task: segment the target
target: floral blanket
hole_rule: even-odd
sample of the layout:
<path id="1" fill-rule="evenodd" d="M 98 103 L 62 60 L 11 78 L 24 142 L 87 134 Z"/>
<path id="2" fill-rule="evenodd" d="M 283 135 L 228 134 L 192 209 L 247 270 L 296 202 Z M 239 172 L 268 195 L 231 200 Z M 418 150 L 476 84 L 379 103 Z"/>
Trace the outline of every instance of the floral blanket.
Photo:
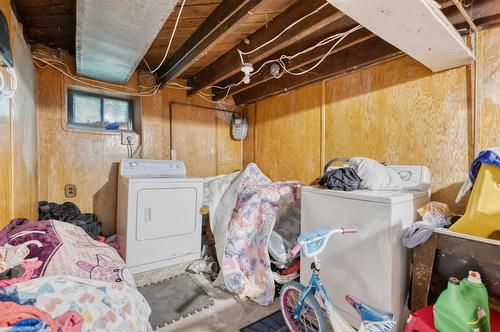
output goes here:
<path id="1" fill-rule="evenodd" d="M 273 302 L 275 289 L 274 282 L 271 272 L 268 250 L 268 242 L 280 210 L 300 206 L 300 200 L 301 184 L 297 182 L 273 182 L 254 164 L 249 164 L 227 190 L 218 207 L 214 228 L 218 259 L 221 266 L 221 272 L 215 283 L 243 297 L 248 297 L 259 304 L 268 305 Z M 225 205 L 229 205 L 228 211 L 224 214 Z M 234 205 L 227 203 L 234 202 Z"/>
<path id="2" fill-rule="evenodd" d="M 52 317 L 56 317 L 71 311 L 77 312 L 83 319 L 82 331 L 138 331 L 148 331 L 150 327 L 148 321 L 151 310 L 145 299 L 136 289 L 124 284 L 112 283 L 95 280 L 78 278 L 70 276 L 53 276 L 34 279 L 11 286 L 2 291 L 6 294 L 15 294 L 21 303 L 34 301 L 33 306 L 46 312 Z"/>
<path id="3" fill-rule="evenodd" d="M 135 288 L 135 283 L 131 273 L 116 250 L 108 245 L 94 240 L 80 227 L 67 223 L 55 220 L 30 222 L 26 219 L 16 219 L 0 232 L 0 246 L 8 245 L 12 246 L 27 245 L 30 252 L 26 259 L 36 259 L 42 263 L 32 273 L 31 279 L 46 276 L 68 275 L 83 278 L 112 282 L 125 283 Z"/>

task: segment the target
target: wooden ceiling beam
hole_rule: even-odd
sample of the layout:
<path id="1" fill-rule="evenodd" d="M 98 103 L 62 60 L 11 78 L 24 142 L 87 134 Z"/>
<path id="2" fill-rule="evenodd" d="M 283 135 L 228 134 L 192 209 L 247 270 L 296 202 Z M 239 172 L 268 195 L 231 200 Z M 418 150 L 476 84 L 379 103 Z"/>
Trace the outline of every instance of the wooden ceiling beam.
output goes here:
<path id="1" fill-rule="evenodd" d="M 225 35 L 232 26 L 236 24 L 248 14 L 248 12 L 258 5 L 263 0 L 243 0 L 239 1 L 229 0 L 223 0 L 217 7 L 179 49 L 175 52 L 173 56 L 160 67 L 157 72 L 159 83 L 164 84 L 178 77 L 202 56 L 208 52 L 213 47 L 217 41 Z"/>
<path id="2" fill-rule="evenodd" d="M 258 85 L 234 95 L 233 97 L 237 105 L 246 104 L 250 104 L 262 99 L 275 95 L 287 92 L 297 88 L 329 78 L 341 76 L 367 67 L 376 64 L 390 60 L 403 54 L 403 52 L 378 37 L 374 37 L 362 43 L 336 53 L 335 56 L 328 57 L 320 65 L 310 72 L 300 76 L 293 76 L 285 74 L 279 79 L 272 80 Z"/>
<path id="3" fill-rule="evenodd" d="M 215 88 L 212 89 L 213 99 L 215 101 L 225 98 L 226 95 L 231 96 L 254 86 L 275 79 L 268 71 L 272 63 L 268 63 L 259 73 L 253 75 L 249 84 L 241 84 L 232 88 L 228 93 L 226 89 L 223 90 Z M 256 70 L 262 66 L 265 62 L 277 59 L 284 54 L 289 55 L 293 55 L 317 44 L 328 36 L 332 36 L 339 32 L 332 29 L 331 32 L 321 34 L 313 38 L 295 43 L 265 59 L 254 65 Z M 330 50 L 334 42 L 319 47 L 309 52 L 299 55 L 291 60 L 284 60 L 287 69 L 291 71 L 296 70 L 309 64 L 313 65 L 317 61 L 318 61 Z M 363 42 L 376 36 L 365 28 L 352 33 L 339 43 L 331 53 L 330 56 L 338 52 Z M 236 83 L 240 81 L 243 75 L 242 72 L 216 84 L 218 86 L 227 86 L 232 83 Z"/>
<path id="4" fill-rule="evenodd" d="M 326 4 L 325 0 L 310 0 L 304 1 L 298 1 L 276 17 L 266 25 L 262 27 L 245 40 L 241 42 L 208 66 L 192 77 L 188 79 L 188 85 L 193 88 L 188 93 L 193 94 L 213 84 L 239 72 L 241 64 L 240 58 L 238 50 L 245 52 L 251 51 L 265 44 L 266 46 L 250 54 L 244 56 L 244 62 L 255 63 L 315 32 L 321 29 L 344 16 L 344 14 L 328 4 L 318 11 L 317 9 Z M 307 14 L 317 10 L 316 13 L 304 19 L 299 23 L 292 27 L 278 39 L 273 42 L 266 44 L 266 43 L 282 32 L 294 22 L 302 18 Z"/>

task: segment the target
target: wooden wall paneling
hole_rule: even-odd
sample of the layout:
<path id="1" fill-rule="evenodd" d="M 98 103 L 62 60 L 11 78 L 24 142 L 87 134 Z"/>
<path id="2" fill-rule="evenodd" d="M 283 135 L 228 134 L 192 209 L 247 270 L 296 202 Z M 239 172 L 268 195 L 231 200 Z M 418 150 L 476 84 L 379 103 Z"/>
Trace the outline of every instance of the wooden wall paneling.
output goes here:
<path id="1" fill-rule="evenodd" d="M 407 56 L 366 70 L 326 82 L 326 150 L 327 158 L 342 157 L 365 156 L 394 164 L 423 164 L 430 168 L 433 180 L 433 199 L 445 202 L 460 212 L 464 207 L 464 202 L 459 206 L 454 205 L 454 199 L 467 173 L 468 168 L 467 113 L 467 97 L 466 68 L 462 67 L 433 75 L 424 67 Z"/>
<path id="2" fill-rule="evenodd" d="M 242 168 L 242 141 L 233 140 L 231 136 L 231 130 L 230 126 L 231 122 L 231 114 L 222 112 L 216 112 L 216 174 L 225 174 L 233 172 Z"/>
<path id="3" fill-rule="evenodd" d="M 164 114 L 166 111 L 166 107 L 164 107 L 163 90 L 159 90 L 156 95 L 141 98 L 142 117 L 141 121 L 142 129 L 142 134 L 141 138 L 142 146 L 142 157 L 146 159 L 166 159 L 169 155 L 168 149 L 164 150 L 163 142 L 164 132 Z M 148 75 L 140 75 L 141 83 L 148 86 L 154 83 L 154 79 Z"/>
<path id="4" fill-rule="evenodd" d="M 177 159 L 184 161 L 189 176 L 205 177 L 228 173 L 240 169 L 242 165 L 242 142 L 232 140 L 230 133 L 230 123 L 226 114 L 204 109 L 175 104 L 173 108 L 172 136 Z M 185 91 L 165 86 L 161 89 L 163 96 L 163 118 L 162 122 L 163 144 L 163 154 L 170 159 L 169 142 L 169 103 L 173 101 L 203 106 L 221 108 L 219 104 L 213 104 L 198 96 L 186 97 Z"/>
<path id="5" fill-rule="evenodd" d="M 74 82 L 52 68 L 37 69 L 37 96 L 39 123 L 39 168 L 40 184 L 39 193 L 40 199 L 61 203 L 67 201 L 71 201 L 78 205 L 82 212 L 94 212 L 100 217 L 103 223 L 103 231 L 108 234 L 113 233 L 115 229 L 116 211 L 116 192 L 118 167 L 120 159 L 127 157 L 127 148 L 121 144 L 121 138 L 119 133 L 106 133 L 87 131 L 69 130 L 65 128 L 65 122 L 66 102 L 65 98 L 67 86 L 74 86 Z M 64 194 L 64 188 L 65 184 L 75 184 L 77 188 L 77 197 L 68 199 Z M 131 87 L 138 83 L 135 75 L 129 83 Z"/>
<path id="6" fill-rule="evenodd" d="M 11 115 L 12 127 L 12 143 L 13 147 L 12 152 L 12 171 L 13 217 L 24 217 L 30 219 L 36 219 L 38 215 L 37 144 L 37 120 L 35 94 L 35 70 L 31 58 L 31 51 L 24 39 L 22 27 L 15 19 L 12 19 L 11 37 L 15 68 L 18 76 L 18 85 L 16 94 L 12 100 L 12 111 Z"/>
<path id="7" fill-rule="evenodd" d="M 479 43 L 478 52 L 482 56 L 478 59 L 482 62 L 480 68 L 481 72 L 479 73 L 481 90 L 479 98 L 480 109 L 478 129 L 479 131 L 479 148 L 482 149 L 489 147 L 500 147 L 500 46 L 500 24 L 494 27 L 479 31 Z"/>
<path id="8" fill-rule="evenodd" d="M 255 160 L 256 123 L 256 111 L 257 107 L 255 103 L 248 106 L 247 118 L 249 126 L 247 136 L 242 144 L 242 159 L 243 167 L 246 167 L 250 163 L 254 162 Z"/>
<path id="9" fill-rule="evenodd" d="M 293 92 L 289 94 L 269 98 L 257 103 L 255 149 L 255 160 L 264 173 L 274 180 L 298 180 L 308 183 L 320 175 L 321 163 L 320 165 L 321 119 L 321 84 L 316 84 Z"/>
<path id="10" fill-rule="evenodd" d="M 190 176 L 208 177 L 216 174 L 216 120 L 215 112 L 205 110 L 194 107 L 174 107 L 172 117 L 173 147 L 176 152 L 177 159 L 185 161 L 187 172 Z"/>

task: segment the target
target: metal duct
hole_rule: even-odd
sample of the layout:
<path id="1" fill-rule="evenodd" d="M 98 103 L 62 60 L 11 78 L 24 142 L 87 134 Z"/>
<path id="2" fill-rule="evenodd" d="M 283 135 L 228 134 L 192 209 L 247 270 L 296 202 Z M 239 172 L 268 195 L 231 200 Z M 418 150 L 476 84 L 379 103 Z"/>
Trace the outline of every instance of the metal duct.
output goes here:
<path id="1" fill-rule="evenodd" d="M 177 0 L 77 0 L 76 53 L 76 59 L 77 73 L 80 75 L 114 83 L 126 83 L 134 71 L 156 37 L 174 8 Z"/>

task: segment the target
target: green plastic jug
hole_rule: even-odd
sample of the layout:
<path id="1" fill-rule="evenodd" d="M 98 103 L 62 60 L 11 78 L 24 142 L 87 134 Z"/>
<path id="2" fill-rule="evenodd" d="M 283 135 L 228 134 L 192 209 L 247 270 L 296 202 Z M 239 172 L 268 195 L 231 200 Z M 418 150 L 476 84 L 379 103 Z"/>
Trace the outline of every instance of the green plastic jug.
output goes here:
<path id="1" fill-rule="evenodd" d="M 479 273 L 470 270 L 469 277 L 464 279 L 460 282 L 455 278 L 450 278 L 447 289 L 442 292 L 434 306 L 434 323 L 436 328 L 441 332 L 490 332 L 490 317 L 487 291 L 481 280 Z"/>

